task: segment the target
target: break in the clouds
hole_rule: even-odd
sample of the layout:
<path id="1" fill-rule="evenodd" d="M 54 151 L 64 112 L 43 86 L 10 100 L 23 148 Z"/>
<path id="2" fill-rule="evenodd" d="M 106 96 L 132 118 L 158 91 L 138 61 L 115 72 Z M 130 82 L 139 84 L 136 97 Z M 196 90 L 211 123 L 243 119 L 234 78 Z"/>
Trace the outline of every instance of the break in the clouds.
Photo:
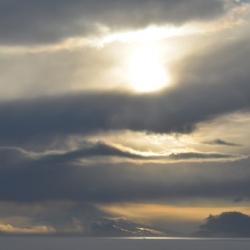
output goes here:
<path id="1" fill-rule="evenodd" d="M 0 31 L 1 37 L 0 41 L 2 44 L 49 43 L 70 37 L 85 35 L 87 33 L 96 33 L 102 26 L 108 28 L 115 29 L 141 27 L 152 24 L 165 23 L 182 23 L 192 20 L 209 19 L 221 15 L 226 12 L 226 1 L 220 0 L 193 0 L 189 1 L 179 0 L 175 1 L 171 0 L 160 0 L 154 1 L 150 0 L 144 1 L 139 0 L 133 1 L 130 0 L 126 1 L 121 0 L 115 1 L 110 0 L 98 1 L 94 0 L 54 1 L 33 1 L 29 0 L 21 1 L 11 1 L 1 0 L 0 5 Z"/>
<path id="2" fill-rule="evenodd" d="M 250 194 L 249 189 L 250 173 L 249 169 L 250 83 L 249 65 L 250 39 L 248 32 L 250 12 L 249 1 L 214 0 L 118 1 L 30 1 L 0 0 L 0 233 L 5 234 L 47 234 L 99 236 L 131 236 L 190 235 L 197 234 L 207 236 L 248 236 L 249 206 Z"/>

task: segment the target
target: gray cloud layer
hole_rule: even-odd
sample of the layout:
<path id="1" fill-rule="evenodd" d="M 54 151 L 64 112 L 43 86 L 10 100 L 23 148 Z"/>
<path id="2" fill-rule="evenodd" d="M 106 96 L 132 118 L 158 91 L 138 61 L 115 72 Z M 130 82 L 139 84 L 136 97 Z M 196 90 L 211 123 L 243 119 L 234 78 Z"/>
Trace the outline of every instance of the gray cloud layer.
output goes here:
<path id="1" fill-rule="evenodd" d="M 146 131 L 162 133 L 175 132 L 190 132 L 198 122 L 204 121 L 226 113 L 241 110 L 248 110 L 250 97 L 248 95 L 250 92 L 248 83 L 238 87 L 242 92 L 236 95 L 232 92 L 223 96 L 225 89 L 210 89 L 205 86 L 199 86 L 195 89 L 190 88 L 176 93 L 168 93 L 160 96 L 144 97 L 113 94 L 101 94 L 70 96 L 66 97 L 28 101 L 23 101 L 12 103 L 7 103 L 0 105 L 0 137 L 2 145 L 10 145 L 31 140 L 37 140 L 48 137 L 52 138 L 61 137 L 77 134 L 88 134 L 93 132 L 104 131 L 127 129 L 138 131 Z M 193 96 L 200 97 L 194 100 Z"/>
<path id="2" fill-rule="evenodd" d="M 224 0 L 191 0 L 187 1 L 183 0 L 131 0 L 123 1 L 105 0 L 101 1 L 93 0 L 82 0 L 64 1 L 58 0 L 50 1 L 26 0 L 21 2 L 14 0 L 9 1 L 0 0 L 0 31 L 1 37 L 0 42 L 6 44 L 15 43 L 47 43 L 72 36 L 76 36 L 94 31 L 96 24 L 106 25 L 112 28 L 131 27 L 135 27 L 162 22 L 178 23 L 196 19 L 208 19 L 220 14 L 224 13 Z"/>
<path id="3" fill-rule="evenodd" d="M 173 199 L 180 198 L 184 199 L 195 198 L 223 198 L 234 200 L 239 197 L 250 198 L 249 187 L 250 172 L 248 167 L 249 163 L 249 159 L 234 162 L 224 163 L 208 163 L 184 164 L 156 165 L 144 164 L 141 168 L 133 164 L 112 164 L 90 165 L 82 164 L 76 161 L 72 154 L 65 155 L 61 157 L 33 157 L 16 150 L 9 150 L 5 149 L 1 155 L 10 155 L 1 165 L 0 170 L 0 201 L 26 202 L 37 201 L 58 201 L 68 200 L 78 202 L 106 202 L 155 200 Z M 19 161 L 13 163 L 12 159 L 16 159 L 16 155 Z"/>

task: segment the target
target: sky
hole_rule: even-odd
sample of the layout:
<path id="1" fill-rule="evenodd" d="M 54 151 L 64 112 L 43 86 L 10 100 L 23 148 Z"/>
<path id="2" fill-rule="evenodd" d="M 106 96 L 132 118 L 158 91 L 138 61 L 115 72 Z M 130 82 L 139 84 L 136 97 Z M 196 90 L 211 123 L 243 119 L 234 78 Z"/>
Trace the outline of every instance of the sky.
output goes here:
<path id="1" fill-rule="evenodd" d="M 246 0 L 95 0 L 50 1 L 26 0 L 0 0 L 0 234 L 112 236 L 181 236 L 185 235 L 218 236 L 250 236 L 250 231 L 250 141 L 250 32 L 250 2 Z"/>

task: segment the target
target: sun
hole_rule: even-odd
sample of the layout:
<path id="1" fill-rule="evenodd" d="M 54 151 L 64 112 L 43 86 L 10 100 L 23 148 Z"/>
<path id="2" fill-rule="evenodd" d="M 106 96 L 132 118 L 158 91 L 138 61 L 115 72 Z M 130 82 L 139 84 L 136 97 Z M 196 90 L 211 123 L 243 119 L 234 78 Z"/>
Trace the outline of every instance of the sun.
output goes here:
<path id="1" fill-rule="evenodd" d="M 128 79 L 129 83 L 134 91 L 141 93 L 146 93 L 155 92 L 159 91 L 169 85 L 170 81 L 170 76 L 168 71 L 164 65 L 161 55 L 158 48 L 154 46 L 150 46 L 146 45 L 148 46 L 143 46 L 134 50 L 131 55 L 129 59 L 128 66 Z"/>

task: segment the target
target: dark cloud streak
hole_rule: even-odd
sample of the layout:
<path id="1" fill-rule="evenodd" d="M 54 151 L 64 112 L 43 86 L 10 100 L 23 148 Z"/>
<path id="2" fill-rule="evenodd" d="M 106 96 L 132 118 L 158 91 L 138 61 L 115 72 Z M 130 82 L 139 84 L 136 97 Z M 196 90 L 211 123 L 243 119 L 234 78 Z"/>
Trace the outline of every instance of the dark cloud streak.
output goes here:
<path id="1" fill-rule="evenodd" d="M 125 1 L 121 0 L 116 1 L 110 0 L 96 1 L 98 0 L 76 0 L 70 1 L 60 0 L 49 1 L 27 0 L 21 2 L 13 0 L 12 1 L 0 0 L 0 31 L 1 37 L 0 42 L 4 44 L 17 44 L 28 43 L 32 44 L 43 43 L 49 43 L 74 36 L 80 36 L 89 33 L 96 32 L 96 24 L 106 25 L 112 28 L 134 28 L 152 24 L 168 22 L 173 23 L 179 23 L 197 19 L 208 19 L 224 13 L 224 2 L 221 0 L 193 0 L 189 1 L 181 0 L 129 0 Z"/>
<path id="2" fill-rule="evenodd" d="M 225 146 L 238 147 L 242 146 L 242 145 L 235 143 L 230 142 L 220 139 L 215 139 L 215 140 L 204 142 L 206 144 L 212 145 Z"/>
<path id="3" fill-rule="evenodd" d="M 53 98 L 49 99 L 19 102 L 0 105 L 0 137 L 2 145 L 10 145 L 31 140 L 37 140 L 48 137 L 61 137 L 80 134 L 89 134 L 101 131 L 121 130 L 126 129 L 137 131 L 144 131 L 160 133 L 169 133 L 174 132 L 187 133 L 193 131 L 197 123 L 211 119 L 217 116 L 231 112 L 243 110 L 248 110 L 250 97 L 247 93 L 250 93 L 248 85 L 242 85 L 242 96 L 235 96 L 232 92 L 222 97 L 222 89 L 216 89 L 212 90 L 203 86 L 182 90 L 176 93 L 167 93 L 163 95 L 147 97 L 112 94 L 93 94 Z M 206 96 L 214 96 L 212 100 Z M 193 98 L 193 96 L 198 96 L 198 98 Z"/>

